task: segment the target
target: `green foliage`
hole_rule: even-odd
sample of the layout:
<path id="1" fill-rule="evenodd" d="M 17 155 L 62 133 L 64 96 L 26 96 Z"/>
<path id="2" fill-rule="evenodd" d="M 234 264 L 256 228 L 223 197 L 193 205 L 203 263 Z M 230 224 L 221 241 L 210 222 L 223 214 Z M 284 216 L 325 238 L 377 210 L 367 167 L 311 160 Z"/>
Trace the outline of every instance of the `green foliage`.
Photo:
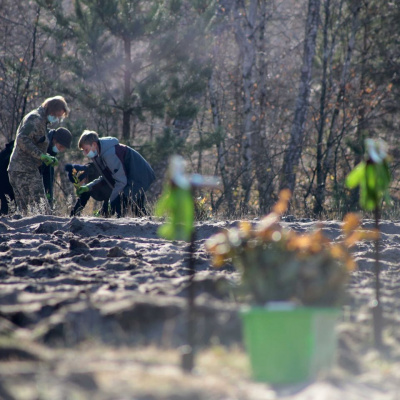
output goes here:
<path id="1" fill-rule="evenodd" d="M 199 140 L 199 142 L 194 145 L 194 149 L 197 151 L 201 151 L 202 150 L 211 148 L 214 146 L 218 146 L 222 141 L 225 135 L 224 131 L 222 127 L 218 127 L 217 130 L 209 132 L 203 132 Z"/>
<path id="2" fill-rule="evenodd" d="M 182 3 L 182 1 L 180 0 L 171 0 L 169 4 L 169 8 L 172 14 L 173 13 L 178 13 L 180 10 Z"/>
<path id="3" fill-rule="evenodd" d="M 166 215 L 168 220 L 158 228 L 158 234 L 162 237 L 169 240 L 181 240 L 190 241 L 193 232 L 194 212 L 194 205 L 191 190 L 179 187 L 168 182 L 164 188 L 163 192 L 155 208 L 155 214 L 160 217 Z"/>
<path id="4" fill-rule="evenodd" d="M 169 1 L 121 0 L 75 0 L 74 5 L 74 12 L 68 15 L 63 12 L 61 2 L 43 3 L 48 12 L 56 21 L 55 28 L 51 22 L 42 27 L 60 43 L 59 51 L 47 54 L 53 65 L 57 65 L 61 73 L 56 83 L 49 79 L 48 85 L 76 100 L 91 112 L 91 116 L 107 125 L 115 125 L 128 115 L 135 116 L 142 122 L 149 117 L 163 118 L 167 115 L 170 120 L 194 120 L 199 110 L 198 104 L 206 88 L 206 79 L 210 75 L 209 58 L 206 36 L 207 26 L 212 16 L 213 2 L 185 2 L 178 0 Z M 129 129 L 124 131 L 124 135 L 129 134 Z M 182 12 L 186 22 L 182 23 Z M 108 133 L 109 128 L 102 131 Z"/>
<path id="5" fill-rule="evenodd" d="M 370 150 L 368 161 L 363 161 L 354 168 L 346 178 L 346 186 L 351 189 L 358 187 L 360 188 L 360 204 L 363 209 L 367 211 L 372 211 L 380 207 L 383 200 L 390 204 L 390 198 L 388 192 L 389 185 L 391 180 L 391 176 L 388 163 L 386 157 L 379 157 Z"/>
<path id="6" fill-rule="evenodd" d="M 147 143 L 144 149 L 144 153 L 149 160 L 154 164 L 166 159 L 172 154 L 179 154 L 183 152 L 185 148 L 185 144 L 183 139 L 174 134 L 171 129 L 167 128 L 164 131 L 162 136 L 158 136 L 152 143 Z"/>

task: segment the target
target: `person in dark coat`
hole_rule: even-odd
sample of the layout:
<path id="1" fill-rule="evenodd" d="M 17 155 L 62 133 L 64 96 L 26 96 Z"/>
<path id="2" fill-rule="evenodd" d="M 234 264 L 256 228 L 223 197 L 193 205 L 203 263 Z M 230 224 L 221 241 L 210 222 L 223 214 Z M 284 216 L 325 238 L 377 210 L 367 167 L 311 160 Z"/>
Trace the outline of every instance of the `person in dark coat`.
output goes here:
<path id="1" fill-rule="evenodd" d="M 0 214 L 8 215 L 9 209 L 7 198 L 7 196 L 11 202 L 15 200 L 14 192 L 9 180 L 9 177 L 7 171 L 14 145 L 14 141 L 10 141 L 0 153 L 0 199 L 1 203 Z M 50 130 L 47 135 L 49 141 L 49 145 L 46 152 L 51 156 L 55 157 L 57 153 L 62 152 L 69 148 L 70 148 L 72 137 L 71 132 L 64 128 L 59 128 L 56 130 Z M 47 198 L 52 205 L 53 199 L 54 171 L 54 166 L 42 164 L 39 168 L 40 173 L 42 174 L 43 182 Z"/>
<path id="2" fill-rule="evenodd" d="M 145 207 L 145 192 L 150 186 L 155 179 L 155 174 L 149 163 L 135 150 L 128 146 L 119 143 L 118 139 L 114 137 L 99 138 L 98 134 L 94 131 L 85 130 L 80 137 L 78 144 L 78 148 L 83 150 L 84 155 L 90 158 L 101 176 L 97 179 L 77 189 L 77 195 L 79 196 L 86 192 L 90 192 L 94 186 L 101 182 L 105 182 L 112 190 L 110 197 L 111 212 L 116 213 L 118 217 L 124 216 L 129 209 L 137 216 L 147 215 Z"/>
<path id="3" fill-rule="evenodd" d="M 99 214 L 105 217 L 109 216 L 109 200 L 112 190 L 105 182 L 101 182 L 96 185 L 88 192 L 86 192 L 79 196 L 71 212 L 70 216 L 78 216 L 84 208 L 91 197 L 98 201 L 102 201 L 103 204 Z M 65 164 L 65 170 L 67 171 L 69 179 L 72 183 L 76 183 L 73 174 L 74 169 L 76 173 L 83 172 L 78 176 L 81 186 L 98 178 L 100 175 L 93 163 L 89 163 L 85 165 L 75 164 Z"/>
<path id="4" fill-rule="evenodd" d="M 9 163 L 11 154 L 13 150 L 14 145 L 14 141 L 11 141 L 5 145 L 7 146 L 0 152 L 0 198 L 1 204 L 0 213 L 5 215 L 9 213 L 9 208 L 7 195 L 10 201 L 14 201 L 15 197 L 12 187 L 9 181 L 7 170 Z"/>
<path id="5" fill-rule="evenodd" d="M 56 157 L 59 153 L 63 152 L 71 147 L 72 135 L 70 131 L 65 128 L 61 127 L 55 130 L 53 129 L 48 132 L 47 136 L 49 141 L 49 145 L 47 150 L 47 154 L 51 156 Z M 43 163 L 40 167 L 40 171 L 43 177 L 43 182 L 47 199 L 51 206 L 53 203 L 54 172 L 54 167 L 51 165 L 47 165 Z"/>

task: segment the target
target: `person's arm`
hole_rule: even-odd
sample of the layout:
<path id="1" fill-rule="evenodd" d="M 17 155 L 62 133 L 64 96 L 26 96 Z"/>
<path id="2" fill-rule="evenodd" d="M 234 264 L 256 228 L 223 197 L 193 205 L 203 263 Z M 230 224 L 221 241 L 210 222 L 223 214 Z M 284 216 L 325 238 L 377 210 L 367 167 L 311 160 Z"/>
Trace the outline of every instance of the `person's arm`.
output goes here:
<path id="1" fill-rule="evenodd" d="M 21 149 L 22 150 L 38 160 L 40 160 L 41 156 L 43 153 L 40 148 L 35 144 L 46 140 L 46 133 L 42 130 L 42 125 L 38 118 L 31 117 L 26 120 L 23 124 L 19 131 L 18 136 L 18 143 Z"/>
<path id="2" fill-rule="evenodd" d="M 113 154 L 107 155 L 104 160 L 111 173 L 114 180 L 114 187 L 111 193 L 110 198 L 110 203 L 117 198 L 117 197 L 123 190 L 127 184 L 127 177 L 125 173 L 123 165 L 119 158 L 115 153 L 115 149 Z"/>
<path id="3" fill-rule="evenodd" d="M 103 181 L 104 180 L 103 176 L 99 176 L 101 177 L 97 178 L 94 180 L 86 184 L 86 186 L 87 186 L 91 189 L 96 185 Z"/>

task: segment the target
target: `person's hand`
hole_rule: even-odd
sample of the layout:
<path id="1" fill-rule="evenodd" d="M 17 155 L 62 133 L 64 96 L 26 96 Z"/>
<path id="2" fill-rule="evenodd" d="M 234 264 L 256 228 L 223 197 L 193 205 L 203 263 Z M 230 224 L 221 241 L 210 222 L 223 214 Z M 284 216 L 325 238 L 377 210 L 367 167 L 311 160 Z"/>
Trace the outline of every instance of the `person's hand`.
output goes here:
<path id="1" fill-rule="evenodd" d="M 89 187 L 84 185 L 84 186 L 77 187 L 76 190 L 76 194 L 79 196 L 86 192 L 87 192 L 91 189 Z"/>
<path id="2" fill-rule="evenodd" d="M 56 166 L 58 165 L 58 161 L 56 157 L 51 156 L 47 154 L 42 154 L 40 157 L 41 161 L 47 166 Z"/>

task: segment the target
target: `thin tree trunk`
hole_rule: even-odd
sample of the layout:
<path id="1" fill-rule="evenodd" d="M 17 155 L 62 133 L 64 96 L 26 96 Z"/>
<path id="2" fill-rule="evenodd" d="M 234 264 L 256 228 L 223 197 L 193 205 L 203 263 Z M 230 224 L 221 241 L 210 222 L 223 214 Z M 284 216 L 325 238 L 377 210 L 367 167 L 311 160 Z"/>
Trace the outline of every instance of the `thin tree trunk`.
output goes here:
<path id="1" fill-rule="evenodd" d="M 354 154 L 354 161 L 353 166 L 356 166 L 362 159 L 364 151 L 364 145 L 363 145 L 366 127 L 364 97 L 365 90 L 366 68 L 368 50 L 369 26 L 369 21 L 364 22 L 364 28 L 363 47 L 361 55 L 360 91 L 361 95 L 359 101 L 357 120 L 358 120 L 356 134 L 355 143 L 353 144 Z M 358 206 L 359 193 L 359 189 L 358 187 L 351 191 L 349 209 L 354 209 Z M 366 10 L 365 15 L 368 20 L 369 15 L 368 6 L 366 2 Z"/>
<path id="2" fill-rule="evenodd" d="M 243 94 L 243 103 L 244 121 L 243 126 L 244 134 L 242 151 L 243 163 L 242 185 L 243 195 L 241 205 L 241 211 L 245 213 L 247 212 L 253 180 L 253 159 L 254 137 L 259 134 L 258 129 L 258 124 L 259 116 L 254 108 L 257 88 L 256 67 L 256 45 L 255 41 L 256 25 L 256 21 L 258 6 L 258 0 L 250 0 L 249 8 L 242 12 L 241 11 L 244 7 L 241 0 L 237 0 L 234 8 L 235 20 L 235 36 L 240 50 L 242 62 Z"/>
<path id="3" fill-rule="evenodd" d="M 29 94 L 30 84 L 34 67 L 36 60 L 36 48 L 37 30 L 39 22 L 41 8 L 39 6 L 36 13 L 36 17 L 33 31 L 32 40 L 32 56 L 30 65 L 28 73 L 28 77 L 25 84 L 23 102 L 22 111 L 21 115 L 24 116 L 26 112 L 27 99 L 28 99 Z"/>
<path id="4" fill-rule="evenodd" d="M 289 145 L 285 153 L 280 184 L 280 189 L 287 188 L 293 192 L 295 187 L 296 173 L 301 157 L 305 130 L 305 125 L 309 103 L 310 90 L 312 74 L 312 64 L 315 51 L 319 19 L 320 0 L 309 0 L 308 7 L 303 58 L 300 83 L 295 112 L 294 119 L 292 126 Z"/>
<path id="5" fill-rule="evenodd" d="M 323 61 L 322 72 L 321 93 L 320 102 L 319 121 L 318 132 L 317 147 L 316 170 L 317 183 L 316 186 L 315 197 L 314 214 L 320 215 L 323 209 L 322 199 L 324 190 L 323 179 L 323 172 L 322 168 L 323 156 L 323 137 L 325 126 L 325 108 L 327 87 L 328 81 L 327 83 L 328 60 L 329 56 L 328 47 L 328 30 L 330 19 L 330 0 L 325 0 L 324 9 L 325 18 L 323 28 Z"/>
<path id="6" fill-rule="evenodd" d="M 260 7 L 260 13 L 259 32 L 257 50 L 259 55 L 258 88 L 258 111 L 259 117 L 258 130 L 259 132 L 255 139 L 255 159 L 257 160 L 255 168 L 259 201 L 259 209 L 261 214 L 267 213 L 272 202 L 272 195 L 274 191 L 273 181 L 274 177 L 271 149 L 268 142 L 265 116 L 266 108 L 266 100 L 267 96 L 266 89 L 267 63 L 265 30 L 267 21 L 267 11 L 266 2 L 262 1 Z"/>
<path id="7" fill-rule="evenodd" d="M 132 110 L 130 105 L 131 103 L 131 83 L 132 71 L 131 48 L 131 38 L 124 38 L 124 62 L 125 66 L 124 75 L 123 113 L 122 136 L 125 141 L 130 138 L 130 126 L 131 114 Z"/>
<path id="8" fill-rule="evenodd" d="M 322 171 L 320 172 L 319 181 L 317 178 L 318 197 L 317 204 L 318 202 L 322 211 L 326 193 L 325 188 L 326 180 L 330 171 L 333 167 L 334 162 L 333 160 L 335 152 L 334 151 L 335 143 L 339 136 L 335 134 L 336 130 L 337 119 L 339 115 L 340 107 L 344 100 L 347 80 L 348 82 L 349 71 L 355 43 L 355 36 L 359 25 L 358 17 L 361 6 L 357 3 L 354 7 L 353 11 L 352 28 L 345 61 L 343 67 L 340 82 L 340 86 L 332 116 L 323 164 L 322 165 Z"/>
<path id="9" fill-rule="evenodd" d="M 27 74 L 27 78 L 23 91 L 19 89 L 22 82 L 24 76 L 23 71 L 25 67 L 25 63 L 20 63 L 20 65 L 17 76 L 18 76 L 15 85 L 16 90 L 14 95 L 13 108 L 13 115 L 15 116 L 12 120 L 11 129 L 10 133 L 9 140 L 13 138 L 16 132 L 16 128 L 19 124 L 26 113 L 26 107 L 29 94 L 30 83 L 35 63 L 36 63 L 36 49 L 37 31 L 39 20 L 41 8 L 39 6 L 37 9 L 35 23 L 33 28 L 32 39 L 32 50 L 30 66 Z M 27 53 L 29 49 L 29 45 L 27 51 Z"/>
<path id="10" fill-rule="evenodd" d="M 229 181 L 226 166 L 224 142 L 221 140 L 217 145 L 217 152 L 218 156 L 217 167 L 222 180 L 224 197 L 226 198 L 228 207 L 228 211 L 233 209 L 232 186 Z M 214 131 L 218 132 L 222 129 L 217 97 L 217 91 L 214 80 L 214 75 L 212 74 L 208 82 L 210 102 L 212 113 Z"/>

